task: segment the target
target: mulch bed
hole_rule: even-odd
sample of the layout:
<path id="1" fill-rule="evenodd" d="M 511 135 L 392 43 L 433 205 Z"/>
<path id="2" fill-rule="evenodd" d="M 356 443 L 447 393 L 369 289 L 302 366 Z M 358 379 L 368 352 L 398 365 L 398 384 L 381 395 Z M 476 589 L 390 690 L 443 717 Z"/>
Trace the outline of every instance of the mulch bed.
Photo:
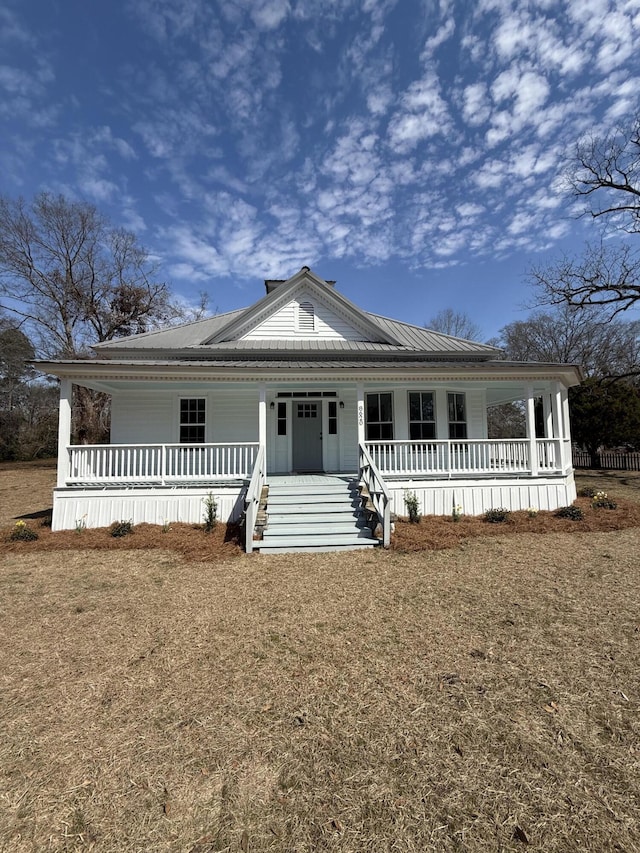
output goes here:
<path id="1" fill-rule="evenodd" d="M 604 532 L 640 527 L 640 504 L 625 500 L 617 502 L 617 509 L 593 509 L 589 498 L 580 498 L 574 503 L 584 511 L 584 519 L 580 521 L 557 518 L 553 512 L 540 511 L 534 518 L 524 511 L 511 513 L 505 523 L 488 523 L 481 517 L 462 516 L 456 523 L 449 516 L 423 516 L 417 525 L 402 519 L 397 521 L 391 543 L 391 549 L 402 552 L 428 551 L 455 548 L 468 539 L 495 535 Z M 46 519 L 28 521 L 28 526 L 38 534 L 38 540 L 29 542 L 10 540 L 12 527 L 0 532 L 0 553 L 28 550 L 32 551 L 75 550 L 145 550 L 154 549 L 169 550 L 193 560 L 206 560 L 214 556 L 236 556 L 244 552 L 242 532 L 238 525 L 218 523 L 212 532 L 206 534 L 200 524 L 171 523 L 167 530 L 161 526 L 146 524 L 136 525 L 130 535 L 114 538 L 108 528 L 52 532 Z"/>

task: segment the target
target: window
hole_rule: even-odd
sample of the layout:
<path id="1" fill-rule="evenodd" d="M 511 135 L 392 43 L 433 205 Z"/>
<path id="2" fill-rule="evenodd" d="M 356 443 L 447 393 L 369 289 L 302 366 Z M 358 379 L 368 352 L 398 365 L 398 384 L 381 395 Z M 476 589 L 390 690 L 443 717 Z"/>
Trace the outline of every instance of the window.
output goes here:
<path id="1" fill-rule="evenodd" d="M 434 394 L 433 392 L 409 392 L 409 432 L 410 438 L 414 440 L 429 439 L 435 439 L 436 432 Z"/>
<path id="2" fill-rule="evenodd" d="M 333 435 L 337 435 L 337 401 L 330 401 L 328 404 L 328 434 Z"/>
<path id="3" fill-rule="evenodd" d="M 301 302 L 298 306 L 298 331 L 305 332 L 311 332 L 315 331 L 315 316 L 313 303 L 308 302 Z"/>
<path id="4" fill-rule="evenodd" d="M 277 407 L 277 436 L 286 436 L 287 432 L 287 405 L 283 402 L 278 402 Z"/>
<path id="5" fill-rule="evenodd" d="M 201 444 L 205 442 L 205 425 L 206 407 L 204 398 L 180 399 L 180 443 L 197 443 Z"/>
<path id="6" fill-rule="evenodd" d="M 297 403 L 297 418 L 304 419 L 317 418 L 318 408 L 318 404 L 314 403 Z"/>
<path id="7" fill-rule="evenodd" d="M 467 434 L 465 395 L 462 393 L 448 393 L 448 400 L 449 437 L 452 439 L 467 439 Z"/>
<path id="8" fill-rule="evenodd" d="M 393 418 L 392 397 L 391 393 L 366 394 L 366 411 L 367 415 L 366 430 L 366 436 L 367 440 L 389 440 L 393 439 Z"/>

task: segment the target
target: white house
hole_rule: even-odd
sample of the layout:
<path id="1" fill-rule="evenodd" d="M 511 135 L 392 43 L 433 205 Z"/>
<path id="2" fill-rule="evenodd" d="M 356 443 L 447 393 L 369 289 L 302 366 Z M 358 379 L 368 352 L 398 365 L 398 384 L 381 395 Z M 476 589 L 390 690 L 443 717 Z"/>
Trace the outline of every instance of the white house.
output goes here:
<path id="1" fill-rule="evenodd" d="M 364 311 L 342 296 L 336 286 L 305 267 L 287 281 L 266 281 L 267 294 L 250 307 L 191 323 L 96 345 L 96 359 L 40 361 L 40 369 L 61 378 L 57 488 L 54 492 L 53 529 L 73 529 L 80 518 L 94 528 L 122 519 L 160 524 L 166 520 L 201 522 L 204 497 L 214 494 L 222 520 L 237 520 L 246 513 L 247 548 L 286 547 L 282 532 L 296 530 L 308 546 L 333 547 L 330 532 L 348 521 L 329 516 L 332 485 L 349 491 L 351 521 L 360 545 L 376 543 L 369 532 L 379 518 L 378 536 L 388 541 L 390 513 L 404 515 L 406 490 L 416 492 L 423 514 L 449 514 L 454 503 L 466 514 L 480 514 L 491 507 L 552 509 L 572 503 L 576 495 L 572 468 L 567 391 L 581 380 L 580 370 L 574 365 L 508 362 L 491 346 L 456 338 Z M 98 446 L 70 445 L 72 384 L 111 394 L 111 444 Z M 488 438 L 487 407 L 509 401 L 524 401 L 528 437 L 496 440 Z M 267 530 L 262 543 L 251 538 L 262 487 L 269 486 Z M 359 516 L 356 485 L 370 495 L 368 527 Z M 289 504 L 290 526 L 283 529 L 280 503 Z M 539 418 L 535 418 L 536 404 L 543 413 L 543 435 Z"/>

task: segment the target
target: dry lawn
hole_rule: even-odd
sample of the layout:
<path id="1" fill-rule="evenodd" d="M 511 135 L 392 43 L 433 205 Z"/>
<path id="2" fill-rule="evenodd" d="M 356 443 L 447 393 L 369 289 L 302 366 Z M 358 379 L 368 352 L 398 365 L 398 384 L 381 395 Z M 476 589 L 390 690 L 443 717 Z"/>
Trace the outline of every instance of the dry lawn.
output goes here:
<path id="1" fill-rule="evenodd" d="M 483 525 L 490 535 L 464 539 L 450 549 L 269 557 L 236 555 L 228 541 L 196 560 L 167 549 L 132 550 L 137 533 L 113 550 L 86 550 L 96 533 L 71 534 L 76 548 L 44 549 L 45 537 L 0 554 L 0 851 L 210 852 L 217 851 L 377 851 L 640 851 L 640 654 L 640 527 L 607 532 L 580 530 L 574 522 L 573 532 L 517 533 L 515 525 Z M 625 498 L 629 524 L 640 479 L 618 474 L 605 485 L 611 497 Z M 156 547 L 169 540 L 155 530 Z M 44 508 L 32 494 L 32 512 Z"/>

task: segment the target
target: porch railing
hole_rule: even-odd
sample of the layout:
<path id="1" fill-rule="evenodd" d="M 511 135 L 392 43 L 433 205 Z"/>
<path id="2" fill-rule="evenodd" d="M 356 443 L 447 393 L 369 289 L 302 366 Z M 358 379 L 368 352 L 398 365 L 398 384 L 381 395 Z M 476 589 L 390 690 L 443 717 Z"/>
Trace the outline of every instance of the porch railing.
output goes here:
<path id="1" fill-rule="evenodd" d="M 260 500 L 266 477 L 265 462 L 265 450 L 262 445 L 258 450 L 250 482 L 245 497 L 245 551 L 250 554 L 253 550 L 253 534 L 260 504 Z"/>
<path id="2" fill-rule="evenodd" d="M 249 477 L 253 471 L 258 452 L 258 442 L 190 445 L 178 444 L 125 445 L 121 444 L 68 446 L 69 470 L 66 480 L 67 484 L 119 484 L 164 485 L 242 479 Z"/>
<path id="3" fill-rule="evenodd" d="M 359 479 L 366 489 L 375 511 L 382 525 L 383 533 L 383 547 L 388 547 L 390 543 L 391 527 L 391 499 L 385 483 L 373 460 L 366 446 L 359 445 Z"/>
<path id="4" fill-rule="evenodd" d="M 530 455 L 530 443 L 528 439 L 516 439 L 502 440 L 484 439 L 479 440 L 412 441 L 408 440 L 366 442 L 366 448 L 380 473 L 384 475 L 437 475 L 443 477 L 462 475 L 531 474 L 533 470 Z M 559 473 L 563 471 L 562 439 L 545 439 L 535 441 L 537 453 L 536 467 L 538 474 Z"/>

